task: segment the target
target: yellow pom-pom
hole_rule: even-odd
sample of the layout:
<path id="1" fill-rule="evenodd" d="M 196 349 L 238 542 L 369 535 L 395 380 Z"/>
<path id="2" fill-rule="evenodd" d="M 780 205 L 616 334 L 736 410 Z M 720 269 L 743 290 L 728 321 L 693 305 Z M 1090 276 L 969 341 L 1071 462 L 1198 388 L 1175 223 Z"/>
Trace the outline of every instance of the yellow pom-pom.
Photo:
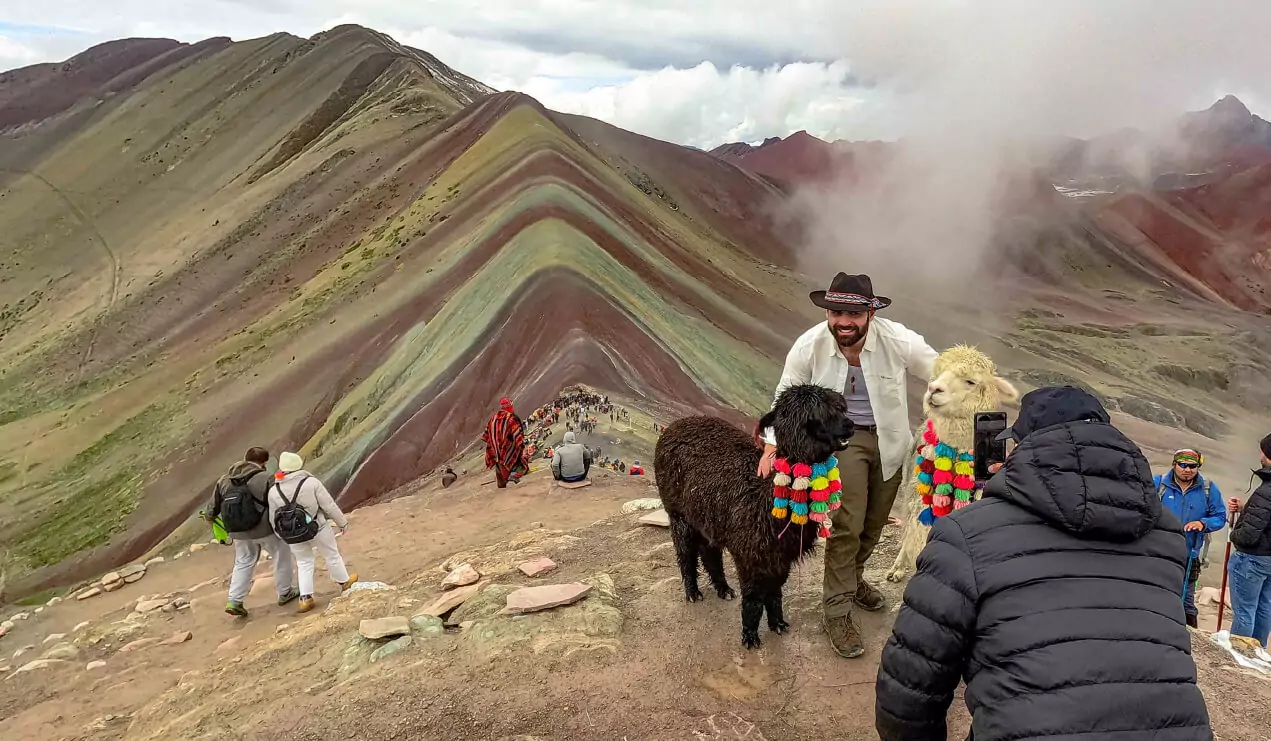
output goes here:
<path id="1" fill-rule="evenodd" d="M 791 516 L 791 522 L 796 525 L 805 525 L 808 521 L 808 517 L 804 515 L 795 514 Z"/>
<path id="2" fill-rule="evenodd" d="M 788 511 L 787 508 L 780 508 L 774 507 L 772 510 L 772 514 L 775 518 L 780 519 L 785 519 Z"/>
<path id="3" fill-rule="evenodd" d="M 960 461 L 954 464 L 954 469 L 955 474 L 965 476 L 974 476 L 974 463 L 964 461 Z"/>
<path id="4" fill-rule="evenodd" d="M 829 470 L 826 478 L 830 481 L 840 480 L 840 474 L 839 469 L 836 467 Z"/>
<path id="5" fill-rule="evenodd" d="M 825 477 L 818 477 L 811 480 L 811 488 L 814 490 L 819 491 L 827 489 L 829 485 L 829 480 Z"/>
<path id="6" fill-rule="evenodd" d="M 941 457 L 936 459 L 933 466 L 938 470 L 947 471 L 951 471 L 953 468 L 953 459 Z"/>
<path id="7" fill-rule="evenodd" d="M 920 482 L 916 483 L 916 489 L 917 493 L 921 496 L 925 496 L 931 494 L 934 488 L 931 485 Z"/>

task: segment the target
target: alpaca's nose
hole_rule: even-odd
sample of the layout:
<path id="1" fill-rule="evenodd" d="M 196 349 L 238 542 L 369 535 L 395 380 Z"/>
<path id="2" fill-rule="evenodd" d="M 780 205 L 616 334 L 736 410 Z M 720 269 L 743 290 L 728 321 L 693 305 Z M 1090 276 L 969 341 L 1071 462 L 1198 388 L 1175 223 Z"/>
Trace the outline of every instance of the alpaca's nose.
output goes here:
<path id="1" fill-rule="evenodd" d="M 936 382 L 931 382 L 928 386 L 928 391 L 933 394 L 945 391 L 945 387 L 943 384 Z"/>

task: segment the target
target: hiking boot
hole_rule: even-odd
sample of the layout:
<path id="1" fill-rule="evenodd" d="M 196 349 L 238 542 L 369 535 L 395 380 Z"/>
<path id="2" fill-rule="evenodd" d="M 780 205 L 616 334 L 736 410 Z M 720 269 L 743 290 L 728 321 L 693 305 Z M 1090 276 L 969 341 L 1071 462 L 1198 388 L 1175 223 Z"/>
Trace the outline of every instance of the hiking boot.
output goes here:
<path id="1" fill-rule="evenodd" d="M 312 596 L 308 595 L 304 595 L 299 598 L 298 609 L 298 613 L 306 613 L 313 610 L 315 606 L 315 602 Z"/>
<path id="2" fill-rule="evenodd" d="M 226 603 L 225 611 L 226 613 L 237 617 L 248 617 L 248 612 L 241 602 L 230 601 Z"/>
<path id="3" fill-rule="evenodd" d="M 876 611 L 885 606 L 885 598 L 883 594 L 863 579 L 858 579 L 858 587 L 854 597 L 855 604 L 868 611 Z"/>
<path id="4" fill-rule="evenodd" d="M 351 573 L 348 580 L 340 584 L 342 592 L 343 591 L 347 590 L 352 586 L 357 583 L 359 578 L 356 573 Z"/>
<path id="5" fill-rule="evenodd" d="M 850 615 L 840 617 L 824 617 L 824 625 L 834 651 L 843 658 L 855 658 L 863 655 L 864 649 L 859 632 Z"/>
<path id="6" fill-rule="evenodd" d="M 299 593 L 297 589 L 292 588 L 278 597 L 277 605 L 283 606 L 299 598 Z"/>

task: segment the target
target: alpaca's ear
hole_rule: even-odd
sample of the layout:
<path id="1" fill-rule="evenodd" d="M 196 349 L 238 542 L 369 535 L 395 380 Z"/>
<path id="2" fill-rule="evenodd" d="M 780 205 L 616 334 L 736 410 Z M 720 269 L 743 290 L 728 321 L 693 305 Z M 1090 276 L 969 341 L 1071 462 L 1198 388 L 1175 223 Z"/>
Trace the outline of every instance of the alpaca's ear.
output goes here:
<path id="1" fill-rule="evenodd" d="M 1009 381 L 1004 378 L 995 376 L 993 381 L 1003 402 L 1014 402 L 1019 400 L 1019 394 L 1017 390 Z"/>

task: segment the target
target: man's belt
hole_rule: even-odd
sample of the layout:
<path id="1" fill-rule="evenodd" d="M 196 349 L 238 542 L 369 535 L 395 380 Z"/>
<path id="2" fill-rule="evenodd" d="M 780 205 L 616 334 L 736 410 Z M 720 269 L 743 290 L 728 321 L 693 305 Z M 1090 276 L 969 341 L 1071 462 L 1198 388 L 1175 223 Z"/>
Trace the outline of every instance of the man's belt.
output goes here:
<path id="1" fill-rule="evenodd" d="M 877 425 L 862 425 L 854 423 L 854 431 L 862 431 L 877 435 L 878 429 Z"/>

